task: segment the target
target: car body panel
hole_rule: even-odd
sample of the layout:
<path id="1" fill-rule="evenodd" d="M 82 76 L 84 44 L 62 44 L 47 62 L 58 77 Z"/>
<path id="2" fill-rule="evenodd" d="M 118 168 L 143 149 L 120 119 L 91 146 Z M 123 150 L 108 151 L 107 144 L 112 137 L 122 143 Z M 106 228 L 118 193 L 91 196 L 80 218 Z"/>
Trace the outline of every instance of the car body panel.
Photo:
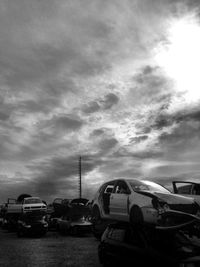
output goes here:
<path id="1" fill-rule="evenodd" d="M 129 195 L 125 194 L 118 194 L 112 193 L 110 196 L 110 215 L 114 217 L 114 216 L 127 217 L 128 215 L 128 210 L 129 206 L 128 205 Z"/>

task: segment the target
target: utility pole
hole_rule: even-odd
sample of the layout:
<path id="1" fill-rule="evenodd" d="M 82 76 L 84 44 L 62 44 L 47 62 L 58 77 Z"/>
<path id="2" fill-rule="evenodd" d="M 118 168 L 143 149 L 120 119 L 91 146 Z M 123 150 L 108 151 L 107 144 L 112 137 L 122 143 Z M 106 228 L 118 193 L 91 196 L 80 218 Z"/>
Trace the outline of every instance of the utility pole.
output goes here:
<path id="1" fill-rule="evenodd" d="M 81 155 L 79 158 L 79 198 L 82 198 L 82 181 L 81 178 L 82 180 L 81 174 L 82 176 L 81 170 L 81 166 L 82 168 L 81 163 Z"/>

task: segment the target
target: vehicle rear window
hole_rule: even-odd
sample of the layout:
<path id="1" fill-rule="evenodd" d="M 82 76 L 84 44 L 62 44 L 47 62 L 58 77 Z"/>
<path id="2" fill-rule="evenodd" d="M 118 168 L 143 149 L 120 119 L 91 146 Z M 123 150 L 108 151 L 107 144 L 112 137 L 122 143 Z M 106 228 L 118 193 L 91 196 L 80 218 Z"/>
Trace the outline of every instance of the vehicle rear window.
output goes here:
<path id="1" fill-rule="evenodd" d="M 24 202 L 26 204 L 33 204 L 42 203 L 41 199 L 37 198 L 31 198 L 29 199 L 25 199 Z"/>
<path id="2" fill-rule="evenodd" d="M 108 185 L 105 190 L 104 193 L 111 193 L 113 191 L 114 185 Z"/>

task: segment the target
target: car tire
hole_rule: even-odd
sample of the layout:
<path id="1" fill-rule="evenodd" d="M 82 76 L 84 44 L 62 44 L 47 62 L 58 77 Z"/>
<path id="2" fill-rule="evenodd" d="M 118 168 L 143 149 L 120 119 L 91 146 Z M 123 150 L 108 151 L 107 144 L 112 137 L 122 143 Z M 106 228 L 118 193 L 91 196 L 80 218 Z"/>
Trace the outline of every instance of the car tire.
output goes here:
<path id="1" fill-rule="evenodd" d="M 144 220 L 143 215 L 141 210 L 138 206 L 134 206 L 131 208 L 130 217 L 130 221 L 131 225 L 137 226 L 142 225 L 144 224 Z"/>
<path id="2" fill-rule="evenodd" d="M 101 228 L 102 224 L 102 220 L 99 209 L 96 205 L 94 208 L 93 206 L 92 213 L 92 231 L 94 236 L 98 239 L 100 239 L 102 234 Z"/>
<path id="3" fill-rule="evenodd" d="M 92 220 L 96 222 L 100 221 L 101 219 L 101 217 L 99 209 L 97 206 L 94 206 L 92 210 Z"/>

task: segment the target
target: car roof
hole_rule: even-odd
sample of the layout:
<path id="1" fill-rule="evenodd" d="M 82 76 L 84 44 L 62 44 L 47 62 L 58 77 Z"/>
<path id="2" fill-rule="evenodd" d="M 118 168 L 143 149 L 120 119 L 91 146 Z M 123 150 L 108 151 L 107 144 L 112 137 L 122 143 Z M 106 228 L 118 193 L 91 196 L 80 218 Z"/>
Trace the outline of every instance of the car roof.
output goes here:
<path id="1" fill-rule="evenodd" d="M 28 199 L 41 199 L 38 197 L 28 197 L 24 198 L 25 200 Z"/>
<path id="2" fill-rule="evenodd" d="M 142 181 L 142 180 L 134 178 L 125 178 L 121 177 L 123 178 L 118 178 L 106 181 L 104 184 L 106 184 L 111 182 L 122 181 L 128 181 L 126 182 L 133 181 Z"/>
<path id="3" fill-rule="evenodd" d="M 143 183 L 148 182 L 156 183 L 156 182 L 146 179 L 141 179 L 137 178 L 139 179 L 135 178 L 125 178 L 121 177 L 123 178 L 119 178 L 111 180 L 106 181 L 103 185 L 110 184 L 108 183 L 114 182 L 114 183 L 118 181 L 133 182 L 137 182 L 135 183 L 141 182 L 145 182 Z"/>

